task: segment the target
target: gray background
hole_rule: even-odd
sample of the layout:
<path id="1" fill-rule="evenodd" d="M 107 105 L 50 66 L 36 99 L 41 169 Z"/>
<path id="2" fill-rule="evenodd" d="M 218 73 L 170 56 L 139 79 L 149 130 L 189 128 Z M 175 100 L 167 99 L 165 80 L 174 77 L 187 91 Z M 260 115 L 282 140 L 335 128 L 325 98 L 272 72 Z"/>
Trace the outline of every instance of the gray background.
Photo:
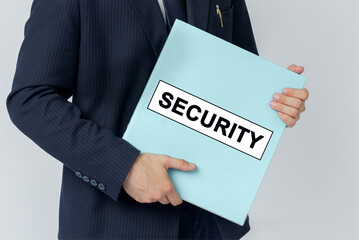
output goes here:
<path id="1" fill-rule="evenodd" d="M 259 51 L 261 56 L 285 67 L 293 63 L 304 65 L 306 69 L 303 75 L 308 78 L 306 86 L 310 91 L 310 98 L 307 104 L 307 110 L 298 124 L 292 129 L 287 129 L 284 134 L 252 207 L 250 214 L 252 230 L 244 239 L 248 240 L 289 239 L 359 239 L 359 190 L 358 186 L 359 110 L 358 94 L 359 86 L 359 37 L 358 22 L 359 3 L 355 0 L 290 0 L 247 0 Z M 0 120 L 0 185 L 0 239 L 57 239 L 58 210 L 61 181 L 61 163 L 47 154 L 15 128 L 10 121 L 5 106 L 5 99 L 10 90 L 18 53 L 23 37 L 24 25 L 29 16 L 31 0 L 0 0 L 0 31 L 1 35 L 0 54 L 0 99 L 1 103 Z"/>

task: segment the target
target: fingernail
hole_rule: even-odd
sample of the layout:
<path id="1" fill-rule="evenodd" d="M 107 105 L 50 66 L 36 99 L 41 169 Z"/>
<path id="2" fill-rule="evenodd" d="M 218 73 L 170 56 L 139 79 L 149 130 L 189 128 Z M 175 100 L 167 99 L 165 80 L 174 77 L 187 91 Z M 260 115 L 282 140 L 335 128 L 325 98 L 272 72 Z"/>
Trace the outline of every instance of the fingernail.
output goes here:
<path id="1" fill-rule="evenodd" d="M 277 103 L 273 101 L 269 104 L 273 107 L 276 107 L 277 105 Z"/>
<path id="2" fill-rule="evenodd" d="M 288 92 L 288 90 L 287 89 L 283 89 L 283 94 L 287 94 Z"/>
<path id="3" fill-rule="evenodd" d="M 274 100 L 279 100 L 279 95 L 277 94 L 274 95 Z"/>
<path id="4" fill-rule="evenodd" d="M 195 167 L 195 164 L 191 163 L 190 164 L 189 163 L 190 167 Z"/>

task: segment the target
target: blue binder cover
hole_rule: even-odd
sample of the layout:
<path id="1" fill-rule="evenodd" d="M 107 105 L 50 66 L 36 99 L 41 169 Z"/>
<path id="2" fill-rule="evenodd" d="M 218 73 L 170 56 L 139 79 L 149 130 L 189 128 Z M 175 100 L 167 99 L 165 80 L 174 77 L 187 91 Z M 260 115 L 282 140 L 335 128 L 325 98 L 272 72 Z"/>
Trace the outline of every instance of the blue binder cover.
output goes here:
<path id="1" fill-rule="evenodd" d="M 191 173 L 169 168 L 169 174 L 179 194 L 184 200 L 238 224 L 243 225 L 262 180 L 286 125 L 269 105 L 274 93 L 281 92 L 284 87 L 303 88 L 305 78 L 284 68 L 184 22 L 176 20 L 125 132 L 123 138 L 143 152 L 166 154 L 195 163 L 198 167 Z"/>

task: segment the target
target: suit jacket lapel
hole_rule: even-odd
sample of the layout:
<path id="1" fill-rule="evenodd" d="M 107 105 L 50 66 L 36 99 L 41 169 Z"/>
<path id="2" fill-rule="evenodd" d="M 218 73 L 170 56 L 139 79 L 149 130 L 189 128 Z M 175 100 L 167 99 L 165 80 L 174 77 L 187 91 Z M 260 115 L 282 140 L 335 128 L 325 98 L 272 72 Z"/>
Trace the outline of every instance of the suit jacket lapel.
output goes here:
<path id="1" fill-rule="evenodd" d="M 157 58 L 159 55 L 168 36 L 168 32 L 157 0 L 130 0 L 129 2 L 131 3 L 135 11 L 138 16 L 153 49 Z"/>
<path id="2" fill-rule="evenodd" d="M 157 0 L 129 0 L 139 18 L 157 58 L 159 55 L 168 36 L 168 32 Z M 187 20 L 188 23 L 201 29 L 207 31 L 208 27 L 209 15 L 210 0 L 186 0 Z"/>

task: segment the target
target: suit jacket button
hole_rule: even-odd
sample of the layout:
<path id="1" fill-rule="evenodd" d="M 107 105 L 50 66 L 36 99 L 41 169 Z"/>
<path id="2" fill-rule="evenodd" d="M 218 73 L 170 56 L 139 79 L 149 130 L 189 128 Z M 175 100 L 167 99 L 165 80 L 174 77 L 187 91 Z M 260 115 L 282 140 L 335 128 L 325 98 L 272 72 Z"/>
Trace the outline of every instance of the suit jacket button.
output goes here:
<path id="1" fill-rule="evenodd" d="M 90 184 L 95 187 L 97 186 L 97 184 L 96 180 L 92 180 L 94 179 L 90 180 Z"/>
<path id="2" fill-rule="evenodd" d="M 87 176 L 83 176 L 82 178 L 85 182 L 89 182 L 89 178 Z"/>
<path id="3" fill-rule="evenodd" d="M 105 190 L 105 186 L 101 183 L 99 183 L 98 186 L 99 189 L 103 191 Z"/>
<path id="4" fill-rule="evenodd" d="M 82 174 L 79 172 L 75 172 L 75 174 L 77 177 L 82 178 Z"/>

